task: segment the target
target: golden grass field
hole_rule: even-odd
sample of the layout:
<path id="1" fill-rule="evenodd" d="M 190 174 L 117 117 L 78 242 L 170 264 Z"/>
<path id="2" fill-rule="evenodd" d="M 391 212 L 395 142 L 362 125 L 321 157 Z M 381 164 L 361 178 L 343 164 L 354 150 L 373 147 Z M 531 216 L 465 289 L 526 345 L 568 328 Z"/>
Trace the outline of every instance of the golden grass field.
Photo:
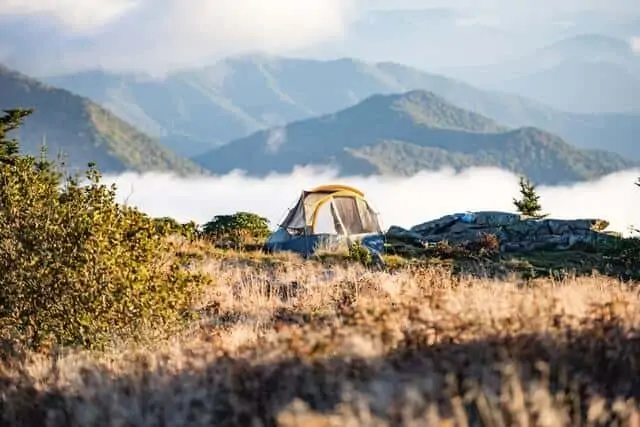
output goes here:
<path id="1" fill-rule="evenodd" d="M 292 256 L 206 256 L 199 267 L 212 276 L 214 282 L 197 308 L 204 317 L 170 337 L 152 336 L 100 352 L 78 351 L 49 356 L 35 354 L 7 362 L 0 373 L 3 412 L 6 425 L 75 426 L 306 426 L 534 426 L 599 425 L 640 426 L 640 297 L 637 287 L 601 277 L 525 281 L 452 276 L 445 267 L 403 267 L 392 272 L 370 271 L 356 264 L 303 262 Z"/>

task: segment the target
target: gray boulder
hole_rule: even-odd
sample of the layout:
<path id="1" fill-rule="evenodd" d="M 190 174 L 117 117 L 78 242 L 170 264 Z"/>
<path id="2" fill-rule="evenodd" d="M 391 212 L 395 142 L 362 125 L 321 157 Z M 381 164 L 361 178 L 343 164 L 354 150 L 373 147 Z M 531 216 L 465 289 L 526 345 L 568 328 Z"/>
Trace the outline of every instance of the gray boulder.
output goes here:
<path id="1" fill-rule="evenodd" d="M 495 211 L 483 211 L 472 213 L 447 215 L 438 219 L 419 224 L 407 230 L 400 227 L 394 226 L 389 229 L 387 236 L 413 242 L 422 245 L 444 241 L 455 244 L 479 241 L 486 234 L 495 235 L 500 243 L 500 250 L 504 252 L 518 252 L 542 249 L 561 250 L 569 249 L 579 243 L 588 244 L 596 244 L 603 241 L 614 239 L 613 235 L 604 231 L 608 226 L 608 222 L 600 219 L 576 219 L 572 220 L 531 218 L 517 214 Z"/>

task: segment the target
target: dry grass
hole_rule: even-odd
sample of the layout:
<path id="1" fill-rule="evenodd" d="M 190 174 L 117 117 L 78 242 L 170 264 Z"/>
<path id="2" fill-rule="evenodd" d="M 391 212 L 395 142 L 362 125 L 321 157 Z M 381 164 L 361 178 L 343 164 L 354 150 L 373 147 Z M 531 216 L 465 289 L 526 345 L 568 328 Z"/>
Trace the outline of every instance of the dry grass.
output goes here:
<path id="1" fill-rule="evenodd" d="M 606 278 L 593 277 L 567 280 L 526 282 L 453 278 L 445 268 L 402 269 L 393 273 L 369 272 L 355 265 L 326 267 L 318 263 L 305 263 L 289 256 L 227 258 L 209 255 L 201 267 L 215 279 L 215 286 L 208 290 L 199 308 L 205 317 L 169 341 L 138 343 L 99 354 L 80 352 L 53 356 L 33 355 L 23 360 L 9 362 L 0 373 L 2 425 L 99 426 L 230 425 L 267 426 L 493 425 L 497 426 L 640 425 L 638 402 L 631 399 L 640 396 L 640 298 L 637 289 Z"/>

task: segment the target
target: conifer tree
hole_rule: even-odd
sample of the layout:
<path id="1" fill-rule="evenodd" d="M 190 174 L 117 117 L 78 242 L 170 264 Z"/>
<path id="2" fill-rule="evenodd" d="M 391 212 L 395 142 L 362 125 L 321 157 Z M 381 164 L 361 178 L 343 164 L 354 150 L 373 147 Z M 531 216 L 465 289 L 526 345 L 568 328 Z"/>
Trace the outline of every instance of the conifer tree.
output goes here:
<path id="1" fill-rule="evenodd" d="M 543 218 L 547 216 L 547 214 L 541 214 L 541 206 L 539 201 L 540 197 L 536 191 L 536 186 L 527 178 L 521 175 L 519 183 L 521 197 L 520 201 L 514 198 L 513 202 L 519 212 L 524 215 L 535 218 Z"/>
<path id="2" fill-rule="evenodd" d="M 19 145 L 16 139 L 8 139 L 7 134 L 11 131 L 17 129 L 22 123 L 23 119 L 32 113 L 33 109 L 21 109 L 16 109 L 3 110 L 4 114 L 0 119 L 0 162 L 7 163 L 15 159 L 19 152 Z"/>

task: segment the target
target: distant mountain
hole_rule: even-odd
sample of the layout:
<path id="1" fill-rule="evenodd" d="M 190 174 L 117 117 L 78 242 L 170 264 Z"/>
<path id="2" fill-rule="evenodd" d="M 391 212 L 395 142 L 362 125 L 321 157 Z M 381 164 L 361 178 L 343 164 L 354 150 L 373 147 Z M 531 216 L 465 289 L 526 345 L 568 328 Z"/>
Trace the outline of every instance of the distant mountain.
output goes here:
<path id="1" fill-rule="evenodd" d="M 584 34 L 561 40 L 519 58 L 489 66 L 449 71 L 455 76 L 486 88 L 520 94 L 561 110 L 579 113 L 640 113 L 640 56 L 634 53 L 630 42 L 598 34 Z"/>
<path id="2" fill-rule="evenodd" d="M 70 169 L 85 168 L 89 162 L 95 162 L 102 172 L 145 171 L 167 171 L 181 174 L 200 173 L 205 172 L 190 160 L 178 156 L 135 128 L 93 102 L 64 90 L 51 87 L 17 72 L 0 66 L 0 110 L 16 108 L 34 108 L 34 113 L 25 119 L 24 125 L 11 134 L 19 138 L 21 149 L 24 153 L 38 155 L 43 144 L 46 144 L 48 156 L 54 160 L 60 154 L 65 155 L 65 163 Z"/>
<path id="3" fill-rule="evenodd" d="M 612 10 L 604 14 L 602 9 L 591 9 L 587 7 L 585 10 L 575 10 L 556 15 L 556 21 L 566 23 L 564 30 L 559 34 L 554 35 L 554 39 L 569 39 L 575 36 L 587 34 L 598 34 L 624 40 L 636 35 L 640 32 L 640 12 L 631 13 Z"/>
<path id="4" fill-rule="evenodd" d="M 214 173 L 225 174 L 239 168 L 252 175 L 262 176 L 274 172 L 290 172 L 295 166 L 316 165 L 331 165 L 339 168 L 342 174 L 377 174 L 409 175 L 422 170 L 433 170 L 448 166 L 458 169 L 473 166 L 494 166 L 525 174 L 540 183 L 553 184 L 589 179 L 639 164 L 608 152 L 578 150 L 553 134 L 531 127 L 506 130 L 490 119 L 454 106 L 432 93 L 418 90 L 398 95 L 375 95 L 354 106 L 333 114 L 297 122 L 276 130 L 260 131 L 248 137 L 233 142 L 196 158 L 197 162 Z"/>
<path id="5" fill-rule="evenodd" d="M 608 63 L 618 65 L 625 68 L 637 67 L 638 59 L 634 53 L 631 45 L 627 39 L 621 39 L 601 34 L 583 33 L 560 39 L 545 46 L 514 56 L 508 60 L 481 66 L 465 68 L 446 68 L 441 70 L 449 75 L 477 84 L 485 85 L 490 84 L 497 85 L 503 81 L 519 78 L 553 68 L 569 61 L 574 61 L 586 63 Z"/>
<path id="6" fill-rule="evenodd" d="M 635 113 L 640 114 L 640 67 L 637 74 L 621 65 L 603 61 L 597 62 L 592 62 L 580 60 L 566 60 L 552 68 L 501 83 L 500 86 L 503 90 L 524 95 L 566 111 L 589 113 Z"/>
<path id="7" fill-rule="evenodd" d="M 629 45 L 627 41 L 600 34 L 588 33 L 578 35 L 560 40 L 540 50 L 536 53 L 540 56 L 546 56 L 549 61 L 555 58 L 562 61 L 568 59 L 583 59 L 602 60 L 614 63 L 626 64 L 633 60 L 632 53 Z"/>
<path id="8" fill-rule="evenodd" d="M 503 125 L 512 127 L 531 126 L 549 131 L 582 148 L 605 148 L 640 160 L 640 148 L 634 135 L 640 135 L 640 116 L 626 115 L 585 115 L 565 113 L 520 96 L 480 90 L 463 82 L 394 63 L 371 64 L 351 59 L 324 61 L 258 56 L 246 56 L 222 60 L 213 67 L 174 74 L 163 80 L 152 80 L 140 77 L 92 72 L 49 78 L 48 82 L 74 91 L 95 100 L 150 134 L 159 137 L 163 143 L 177 152 L 191 156 L 262 129 L 283 125 L 290 122 L 335 112 L 356 104 L 374 94 L 402 93 L 416 89 L 431 91 L 457 106 L 492 118 Z"/>
<path id="9" fill-rule="evenodd" d="M 527 40 L 520 37 L 515 42 L 514 37 L 508 37 L 509 32 L 493 24 L 491 16 L 478 16 L 477 12 L 461 10 L 454 8 L 428 8 L 372 10 L 365 14 L 350 27 L 346 40 L 335 42 L 334 55 L 355 57 L 374 62 L 390 60 L 423 68 L 439 64 L 481 64 L 487 61 L 497 61 L 505 58 L 505 53 L 511 51 L 519 44 L 526 44 Z M 484 46 L 491 46 L 492 50 L 480 49 Z M 416 49 L 416 44 L 424 47 Z"/>
<path id="10" fill-rule="evenodd" d="M 423 0 L 406 6 L 395 5 L 386 0 L 384 5 L 372 6 L 373 0 L 366 0 L 367 10 L 355 16 L 344 37 L 294 51 L 291 56 L 321 59 L 344 57 L 355 57 L 369 62 L 391 61 L 434 71 L 438 67 L 475 66 L 505 61 L 513 52 L 533 49 L 556 40 L 566 29 L 565 23 L 552 18 L 553 12 L 539 10 L 524 20 L 518 18 L 505 20 L 504 16 L 513 15 L 502 8 L 498 14 L 471 6 L 462 8 L 453 4 L 431 7 Z"/>
<path id="11" fill-rule="evenodd" d="M 46 79 L 49 83 L 77 92 L 94 100 L 158 139 L 166 146 L 180 154 L 188 156 L 205 151 L 230 140 L 276 123 L 269 122 L 269 116 L 261 116 L 259 112 L 252 111 L 250 91 L 238 101 L 225 92 L 241 92 L 244 86 L 261 89 L 254 94 L 254 102 L 279 102 L 278 98 L 265 100 L 270 90 L 267 81 L 255 82 L 259 76 L 253 78 L 242 70 L 227 70 L 222 67 L 214 67 L 198 72 L 188 72 L 172 75 L 160 80 L 150 78 L 146 76 L 109 74 L 99 71 L 85 72 L 73 75 Z M 225 81 L 227 71 L 232 75 L 230 82 Z"/>

